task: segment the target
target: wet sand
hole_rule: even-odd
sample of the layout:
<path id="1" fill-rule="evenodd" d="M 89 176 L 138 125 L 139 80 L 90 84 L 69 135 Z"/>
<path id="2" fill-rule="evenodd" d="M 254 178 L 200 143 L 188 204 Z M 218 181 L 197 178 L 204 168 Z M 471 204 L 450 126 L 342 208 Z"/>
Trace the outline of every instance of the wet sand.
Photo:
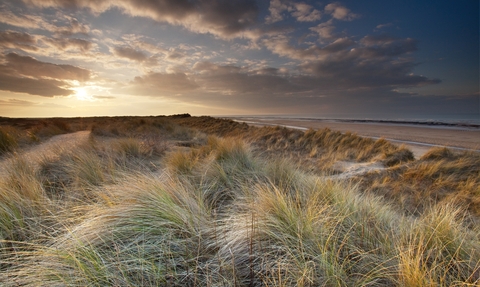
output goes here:
<path id="1" fill-rule="evenodd" d="M 252 125 L 277 125 L 286 126 L 291 128 L 310 129 L 308 128 L 319 129 L 328 128 L 342 132 L 350 132 L 355 133 L 361 136 L 376 138 L 384 138 L 398 144 L 406 144 L 413 152 L 417 158 L 434 146 L 443 146 L 460 149 L 476 150 L 480 151 L 480 129 L 476 128 L 436 125 L 432 126 L 420 124 L 416 124 L 363 122 L 346 122 L 330 120 L 314 120 L 292 119 L 270 118 L 239 118 L 231 118 L 238 121 L 244 121 Z"/>

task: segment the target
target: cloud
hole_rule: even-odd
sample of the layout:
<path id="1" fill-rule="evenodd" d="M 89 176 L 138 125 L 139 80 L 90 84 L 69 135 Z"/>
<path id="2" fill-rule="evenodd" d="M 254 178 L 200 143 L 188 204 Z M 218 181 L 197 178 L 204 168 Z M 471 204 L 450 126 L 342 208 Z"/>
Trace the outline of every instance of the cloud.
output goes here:
<path id="1" fill-rule="evenodd" d="M 7 63 L 6 67 L 10 68 L 20 75 L 38 78 L 50 78 L 58 80 L 75 80 L 81 82 L 89 80 L 91 76 L 91 71 L 71 65 L 60 65 L 42 62 L 28 56 L 21 56 L 15 53 L 10 53 L 5 56 Z"/>
<path id="2" fill-rule="evenodd" d="M 174 25 L 180 25 L 194 32 L 203 33 L 209 33 L 223 38 L 242 37 L 244 32 L 250 27 L 255 24 L 258 13 L 258 8 L 255 0 L 198 0 L 194 1 L 184 0 L 160 0 L 156 1 L 148 0 L 65 0 L 24 0 L 24 3 L 41 7 L 60 7 L 74 9 L 88 8 L 95 13 L 102 13 L 114 7 L 119 9 L 124 13 L 131 16 L 137 16 L 150 18 L 159 22 L 165 22 Z"/>
<path id="3" fill-rule="evenodd" d="M 46 38 L 42 39 L 42 41 L 55 48 L 63 51 L 70 50 L 79 51 L 84 53 L 87 52 L 93 48 L 94 44 L 91 42 L 83 39 L 69 38 Z"/>
<path id="4" fill-rule="evenodd" d="M 59 96 L 67 96 L 73 93 L 71 86 L 68 81 L 77 81 L 81 82 L 89 80 L 91 76 L 91 71 L 70 65 L 58 65 L 39 61 L 31 57 L 23 56 L 13 53 L 9 53 L 3 57 L 4 64 L 0 65 L 0 90 L 24 93 L 48 97 Z"/>
<path id="5" fill-rule="evenodd" d="M 279 35 L 281 36 L 272 37 L 263 41 L 264 45 L 270 50 L 274 53 L 284 57 L 300 60 L 317 60 L 326 56 L 327 55 L 341 51 L 351 46 L 356 42 L 348 38 L 339 38 L 332 42 L 321 47 L 315 45 L 311 45 L 307 48 L 299 48 L 292 46 L 289 42 L 289 38 L 283 35 Z"/>
<path id="6" fill-rule="evenodd" d="M 320 24 L 314 27 L 309 28 L 310 30 L 315 32 L 319 34 L 319 36 L 323 39 L 331 39 L 337 36 L 334 33 L 335 27 L 333 26 L 333 22 L 331 18 L 330 20 Z"/>
<path id="7" fill-rule="evenodd" d="M 15 48 L 35 51 L 37 48 L 31 45 L 36 44 L 36 38 L 27 33 L 18 32 L 12 31 L 0 31 L 0 47 L 9 48 Z"/>
<path id="8" fill-rule="evenodd" d="M 280 73 L 279 69 L 268 67 L 253 70 L 243 67 L 232 65 L 222 65 L 204 61 L 195 63 L 191 74 L 179 73 L 150 73 L 134 78 L 130 85 L 119 92 L 129 92 L 145 96 L 156 96 L 192 104 L 193 103 L 214 107 L 240 107 L 244 108 L 281 106 L 285 100 L 290 103 L 296 101 L 290 95 L 303 92 L 308 88 L 298 86 L 290 82 L 288 75 Z"/>
<path id="9" fill-rule="evenodd" d="M 147 60 L 148 56 L 144 53 L 140 51 L 134 49 L 130 47 L 116 47 L 112 50 L 115 55 L 135 61 L 139 62 L 143 62 Z"/>
<path id="10" fill-rule="evenodd" d="M 0 90 L 23 93 L 27 93 L 33 95 L 48 97 L 59 96 L 67 96 L 73 93 L 70 89 L 61 88 L 64 86 L 64 82 L 55 80 L 47 79 L 35 79 L 23 77 L 12 76 L 7 73 L 4 68 L 0 66 Z"/>
<path id="11" fill-rule="evenodd" d="M 2 11 L 0 14 L 0 22 L 13 26 L 25 29 L 39 29 L 51 32 L 58 36 L 65 37 L 77 34 L 89 35 L 90 29 L 88 25 L 81 23 L 75 18 L 65 15 L 59 14 L 55 15 L 55 20 L 44 19 L 45 15 L 43 16 L 25 14 L 21 12 L 15 14 L 11 11 Z"/>
<path id="12" fill-rule="evenodd" d="M 1 100 L 0 98 L 0 106 L 14 106 L 19 107 L 32 106 L 38 105 L 38 103 L 23 100 L 15 99 Z"/>
<path id="13" fill-rule="evenodd" d="M 317 10 L 312 6 L 304 3 L 295 3 L 293 4 L 292 15 L 300 22 L 311 22 L 316 21 L 321 19 L 321 12 Z"/>
<path id="14" fill-rule="evenodd" d="M 385 34 L 374 36 L 368 35 L 360 40 L 360 44 L 365 47 L 363 48 L 364 57 L 390 57 L 399 56 L 403 54 L 407 54 L 413 52 L 417 50 L 417 40 L 410 38 L 401 39 L 392 37 Z"/>
<path id="15" fill-rule="evenodd" d="M 314 6 L 304 3 L 296 3 L 289 1 L 275 0 L 271 0 L 269 8 L 270 15 L 268 15 L 265 19 L 266 24 L 271 24 L 280 21 L 284 19 L 283 12 L 288 11 L 297 21 L 302 22 L 311 22 L 316 21 L 321 19 L 321 12 L 313 7 Z"/>
<path id="16" fill-rule="evenodd" d="M 343 6 L 339 3 L 338 2 L 334 2 L 329 4 L 325 6 L 325 13 L 333 15 L 332 16 L 332 17 L 338 20 L 349 21 L 351 21 L 359 17 L 359 15 L 353 13 L 347 8 Z"/>
<path id="17" fill-rule="evenodd" d="M 432 84 L 441 83 L 439 79 L 430 79 L 426 77 L 412 74 L 414 64 L 410 59 L 393 57 L 398 56 L 409 51 L 409 42 L 406 47 L 399 45 L 392 45 L 397 48 L 391 51 L 387 48 L 365 47 L 360 46 L 350 50 L 343 50 L 322 60 L 306 63 L 301 65 L 303 71 L 314 76 L 318 83 L 322 84 L 326 87 L 336 86 L 343 89 L 356 89 L 380 87 L 403 87 L 422 86 Z"/>
<path id="18" fill-rule="evenodd" d="M 202 105 L 220 108 L 229 108 L 234 107 L 254 113 L 265 112 L 301 112 L 317 113 L 336 106 L 337 111 L 350 112 L 368 112 L 384 107 L 385 111 L 392 112 L 398 107 L 408 109 L 408 104 L 416 102 L 434 102 L 434 97 L 418 99 L 410 95 L 393 91 L 398 87 L 405 87 L 439 83 L 439 81 L 420 76 L 411 75 L 412 63 L 408 61 L 398 63 L 396 67 L 391 67 L 390 58 L 362 58 L 358 55 L 349 55 L 347 50 L 340 49 L 334 57 L 317 61 L 304 62 L 293 70 L 299 69 L 300 73 L 290 73 L 286 70 L 267 66 L 251 68 L 255 65 L 242 66 L 234 64 L 221 64 L 205 61 L 196 62 L 189 73 L 150 73 L 135 78 L 126 90 L 139 95 L 161 97 L 192 104 L 198 103 Z M 457 99 L 451 102 L 458 104 Z M 366 53 L 362 57 L 370 55 Z"/>
<path id="19" fill-rule="evenodd" d="M 56 30 L 56 26 L 53 25 L 44 20 L 42 17 L 34 15 L 24 15 L 26 14 L 18 15 L 10 11 L 0 11 L 0 22 L 7 24 L 11 26 L 19 27 L 27 29 L 43 29 L 47 30 L 52 31 Z"/>
<path id="20" fill-rule="evenodd" d="M 269 9 L 270 15 L 268 15 L 265 19 L 266 24 L 271 24 L 283 20 L 282 12 L 288 10 L 288 5 L 284 3 L 283 4 L 281 0 L 271 0 L 270 3 Z"/>
<path id="21" fill-rule="evenodd" d="M 241 72 L 241 68 L 233 65 L 218 65 L 211 62 L 205 61 L 201 61 L 203 62 L 199 62 L 195 63 L 192 70 L 197 72 L 201 74 L 218 75 L 237 73 Z"/>
<path id="22" fill-rule="evenodd" d="M 297 47 L 290 43 L 290 39 L 286 36 L 282 35 L 265 39 L 263 43 L 267 49 L 280 56 L 301 61 L 298 67 L 303 76 L 291 81 L 296 84 L 314 89 L 319 88 L 326 90 L 341 90 L 386 87 L 406 87 L 421 86 L 440 83 L 439 79 L 430 79 L 424 76 L 416 75 L 412 72 L 415 64 L 409 55 L 417 49 L 416 41 L 410 38 L 400 39 L 383 34 L 374 36 L 366 36 L 357 41 L 348 37 L 338 38 L 323 45 L 310 45 L 306 47 Z"/>
<path id="23" fill-rule="evenodd" d="M 291 83 L 287 77 L 278 73 L 278 69 L 269 67 L 253 70 L 232 65 L 220 65 L 209 62 L 198 62 L 194 65 L 193 70 L 198 73 L 194 77 L 197 84 L 201 86 L 203 90 L 224 94 L 236 94 L 241 95 L 249 94 L 253 96 L 257 96 L 265 93 L 264 98 L 267 94 L 271 95 L 303 91 L 304 88 Z"/>
<path id="24" fill-rule="evenodd" d="M 117 97 L 112 96 L 96 95 L 91 96 L 95 99 L 102 100 L 107 100 L 114 99 Z"/>
<path id="25" fill-rule="evenodd" d="M 90 28 L 86 25 L 81 23 L 76 19 L 68 16 L 64 16 L 68 22 L 68 24 L 60 27 L 57 27 L 54 31 L 57 35 L 65 37 L 70 36 L 75 34 L 79 34 L 88 35 L 90 31 Z"/>
<path id="26" fill-rule="evenodd" d="M 384 28 L 389 27 L 393 25 L 393 23 L 386 23 L 384 24 L 380 24 L 376 26 L 375 30 L 379 30 Z"/>
<path id="27" fill-rule="evenodd" d="M 143 76 L 139 76 L 135 77 L 128 89 L 142 95 L 157 96 L 162 96 L 164 92 L 175 94 L 191 91 L 197 89 L 198 85 L 184 73 L 166 73 L 152 72 Z"/>

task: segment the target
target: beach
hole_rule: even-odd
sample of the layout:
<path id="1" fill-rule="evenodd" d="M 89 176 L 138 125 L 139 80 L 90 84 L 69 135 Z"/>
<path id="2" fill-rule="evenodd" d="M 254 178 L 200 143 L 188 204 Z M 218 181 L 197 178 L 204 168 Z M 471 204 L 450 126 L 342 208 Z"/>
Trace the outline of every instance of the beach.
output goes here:
<path id="1" fill-rule="evenodd" d="M 300 129 L 319 129 L 328 128 L 339 131 L 343 133 L 348 132 L 356 133 L 357 135 L 374 138 L 384 138 L 398 144 L 404 144 L 412 150 L 417 158 L 434 146 L 443 146 L 460 150 L 476 150 L 480 151 L 480 129 L 473 127 L 435 124 L 379 122 L 369 121 L 370 122 L 349 120 L 347 121 L 337 120 L 305 119 L 273 118 L 251 117 L 234 117 L 233 120 L 246 122 L 251 125 L 277 125 Z"/>

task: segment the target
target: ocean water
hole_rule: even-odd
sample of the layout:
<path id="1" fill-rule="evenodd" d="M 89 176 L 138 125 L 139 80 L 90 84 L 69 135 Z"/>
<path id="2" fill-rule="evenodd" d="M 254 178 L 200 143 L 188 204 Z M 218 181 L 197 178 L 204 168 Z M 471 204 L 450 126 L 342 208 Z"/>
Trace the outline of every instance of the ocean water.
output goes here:
<path id="1" fill-rule="evenodd" d="M 433 123 L 437 124 L 460 125 L 469 125 L 480 126 L 480 113 L 475 113 L 473 114 L 451 114 L 429 115 L 399 115 L 377 114 L 299 114 L 258 115 L 251 115 L 252 117 L 273 118 L 310 119 L 333 120 L 347 120 L 352 121 L 356 120 L 363 121 L 387 121 L 403 123 L 407 122 L 408 123 L 429 124 Z"/>

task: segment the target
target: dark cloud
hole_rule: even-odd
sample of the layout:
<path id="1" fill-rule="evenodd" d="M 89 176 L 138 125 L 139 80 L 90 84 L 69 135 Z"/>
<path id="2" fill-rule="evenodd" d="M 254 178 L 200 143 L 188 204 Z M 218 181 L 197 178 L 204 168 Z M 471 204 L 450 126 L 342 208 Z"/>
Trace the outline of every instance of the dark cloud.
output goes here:
<path id="1" fill-rule="evenodd" d="M 352 63 L 348 67 L 348 59 L 337 58 L 337 62 L 323 67 L 329 74 L 324 71 L 310 71 L 294 75 L 286 73 L 277 68 L 267 67 L 250 70 L 246 67 L 231 65 L 221 65 L 210 62 L 197 62 L 193 67 L 194 74 L 175 73 L 177 74 L 153 73 L 135 78 L 130 89 L 140 95 L 168 97 L 176 100 L 220 108 L 236 108 L 250 111 L 252 113 L 326 113 L 330 111 L 349 113 L 372 113 L 376 111 L 393 114 L 422 108 L 431 113 L 446 111 L 445 104 L 460 110 L 475 103 L 474 96 L 457 97 L 425 96 L 396 92 L 393 87 L 404 87 L 435 82 L 424 77 L 405 74 L 403 70 L 408 70 L 412 67 L 399 67 L 397 74 L 387 67 L 379 68 L 380 62 L 372 63 L 373 67 L 365 66 L 362 71 L 358 63 Z M 341 70 L 349 69 L 353 76 L 341 75 Z M 368 69 L 376 71 L 374 75 L 369 75 Z M 345 65 L 336 70 L 335 64 Z M 310 63 L 315 66 L 319 63 Z"/>
<path id="2" fill-rule="evenodd" d="M 134 16 L 148 17 L 160 22 L 165 22 L 176 25 L 181 25 L 192 31 L 202 33 L 210 33 L 218 36 L 227 38 L 239 36 L 251 26 L 256 23 L 256 19 L 258 14 L 258 8 L 255 0 L 142 0 L 60 0 L 24 0 L 25 4 L 43 7 L 63 7 L 73 9 L 88 8 L 95 13 L 101 13 L 111 8 L 115 7 L 120 9 L 126 14 Z"/>
<path id="3" fill-rule="evenodd" d="M 411 38 L 401 39 L 395 38 L 384 34 L 376 36 L 370 35 L 366 36 L 360 40 L 360 45 L 364 47 L 362 52 L 364 57 L 394 57 L 413 52 L 417 50 L 417 41 Z"/>
<path id="4" fill-rule="evenodd" d="M 180 97 L 175 99 L 190 102 L 200 102 L 204 105 L 229 108 L 233 107 L 238 108 L 251 110 L 268 109 L 272 108 L 275 109 L 282 107 L 296 105 L 301 101 L 302 93 L 306 92 L 310 87 L 302 87 L 291 82 L 291 78 L 286 74 L 282 73 L 277 68 L 267 67 L 251 70 L 245 67 L 241 67 L 233 65 L 220 65 L 209 62 L 197 62 L 193 69 L 196 73 L 190 76 L 198 84 L 199 88 L 194 91 L 185 93 Z"/>
<path id="5" fill-rule="evenodd" d="M 18 32 L 12 31 L 0 31 L 0 47 L 9 48 L 16 48 L 34 51 L 38 49 L 32 45 L 36 44 L 36 41 L 34 37 L 27 33 Z"/>
<path id="6" fill-rule="evenodd" d="M 39 61 L 31 57 L 23 56 L 13 53 L 8 53 L 3 59 L 6 64 L 0 65 L 0 90 L 4 90 L 13 92 L 17 92 L 48 97 L 57 96 L 66 96 L 72 94 L 71 85 L 65 80 L 76 80 L 81 82 L 90 79 L 91 76 L 90 71 L 70 65 L 58 65 Z"/>
<path id="7" fill-rule="evenodd" d="M 290 43 L 291 39 L 284 35 L 268 38 L 263 41 L 264 45 L 273 52 L 281 56 L 305 61 L 299 66 L 304 76 L 299 79 L 302 85 L 340 90 L 344 89 L 381 87 L 386 86 L 393 88 L 419 86 L 439 83 L 440 80 L 427 78 L 427 77 L 413 74 L 414 62 L 408 55 L 417 50 L 417 41 L 410 38 L 396 38 L 383 34 L 375 36 L 366 36 L 357 41 L 347 37 L 338 38 L 323 45 L 311 45 L 307 47 L 297 47 Z"/>
<path id="8" fill-rule="evenodd" d="M 311 45 L 307 48 L 295 47 L 289 43 L 290 39 L 284 35 L 279 35 L 265 40 L 264 39 L 263 43 L 266 47 L 274 53 L 279 55 L 293 59 L 303 60 L 307 59 L 312 60 L 318 59 L 319 57 L 331 54 L 342 51 L 350 47 L 356 43 L 348 38 L 339 38 L 332 42 L 323 46 Z"/>
<path id="9" fill-rule="evenodd" d="M 245 68 L 232 65 L 219 65 L 209 62 L 197 62 L 192 70 L 196 73 L 187 75 L 183 73 L 168 74 L 162 73 L 151 73 L 134 79 L 129 87 L 123 90 L 141 95 L 168 97 L 173 99 L 190 103 L 200 103 L 207 106 L 218 107 L 259 108 L 272 107 L 276 108 L 288 105 L 298 105 L 301 93 L 306 91 L 310 87 L 302 87 L 291 82 L 289 76 L 281 74 L 277 68 L 263 68 L 249 71 Z"/>
<path id="10" fill-rule="evenodd" d="M 255 0 L 204 0 L 199 2 L 200 5 L 196 13 L 200 18 L 200 25 L 204 26 L 205 32 L 216 31 L 212 34 L 217 34 L 221 36 L 233 36 L 245 30 L 256 22 L 256 18 L 258 13 L 258 8 Z"/>
<path id="11" fill-rule="evenodd" d="M 313 75 L 312 79 L 321 87 L 333 89 L 356 89 L 387 86 L 392 88 L 418 86 L 440 83 L 441 81 L 436 79 L 432 79 L 422 76 L 410 74 L 414 64 L 408 61 L 400 62 L 394 62 L 387 60 L 376 60 L 364 61 L 358 58 L 352 58 L 348 55 L 340 55 L 340 56 L 323 61 L 308 63 L 301 66 L 305 72 Z"/>
<path id="12" fill-rule="evenodd" d="M 56 80 L 46 79 L 36 79 L 23 77 L 13 76 L 7 73 L 10 72 L 0 65 L 0 90 L 23 93 L 27 93 L 33 95 L 48 97 L 59 96 L 67 96 L 73 93 L 72 91 L 61 87 L 65 86 L 64 82 Z"/>
<path id="13" fill-rule="evenodd" d="M 174 50 L 170 51 L 169 51 L 166 56 L 166 59 L 173 62 L 177 62 L 182 60 L 186 58 L 187 56 L 186 54 L 180 51 Z"/>
<path id="14" fill-rule="evenodd" d="M 229 74 L 222 74 L 204 75 L 196 77 L 196 81 L 206 89 L 210 91 L 219 92 L 229 94 L 236 94 L 240 96 L 247 93 L 254 93 L 263 92 L 265 93 L 264 97 L 270 97 L 274 98 L 274 94 L 282 93 L 295 92 L 300 90 L 299 87 L 294 86 L 285 78 L 273 75 L 238 73 L 231 73 Z"/>
<path id="15" fill-rule="evenodd" d="M 90 71 L 85 69 L 70 65 L 59 65 L 40 61 L 28 56 L 21 56 L 14 53 L 10 53 L 5 56 L 7 63 L 6 67 L 7 67 L 13 70 L 17 73 L 24 76 L 39 78 L 50 78 L 58 80 L 76 80 L 81 82 L 89 80 L 91 76 Z"/>
<path id="16" fill-rule="evenodd" d="M 134 61 L 143 62 L 147 60 L 148 56 L 144 53 L 141 51 L 136 50 L 130 47 L 116 47 L 112 50 L 114 54 L 120 57 L 126 58 Z"/>

